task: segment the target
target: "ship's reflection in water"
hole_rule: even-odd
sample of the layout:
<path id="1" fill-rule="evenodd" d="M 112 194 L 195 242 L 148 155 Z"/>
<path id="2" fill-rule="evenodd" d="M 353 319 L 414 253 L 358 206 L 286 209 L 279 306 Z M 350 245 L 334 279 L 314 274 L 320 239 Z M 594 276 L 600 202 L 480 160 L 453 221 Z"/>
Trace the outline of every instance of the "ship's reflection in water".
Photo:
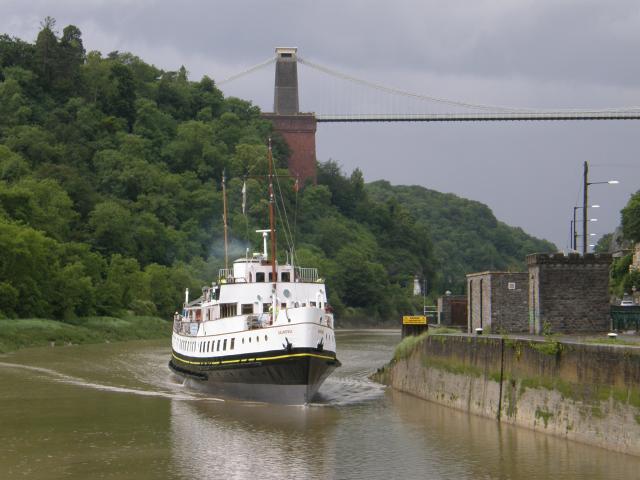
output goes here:
<path id="1" fill-rule="evenodd" d="M 237 478 L 242 479 L 285 478 L 333 478 L 336 459 L 335 445 L 333 441 L 338 412 L 334 409 L 324 408 L 280 406 L 260 404 L 243 404 L 234 402 L 214 403 L 173 401 L 171 409 L 171 431 L 173 446 L 174 471 L 188 472 L 188 478 Z"/>
<path id="2" fill-rule="evenodd" d="M 195 402 L 173 401 L 171 408 L 171 425 L 174 471 L 187 472 L 187 478 L 235 478 L 242 479 L 301 478 L 334 479 L 344 456 L 338 449 L 347 448 L 338 439 L 347 439 L 344 422 L 355 410 L 365 412 L 360 408 L 383 398 L 385 388 L 366 379 L 374 364 L 382 365 L 390 356 L 399 335 L 386 332 L 350 333 L 340 332 L 343 345 L 338 352 L 344 366 L 336 371 L 325 381 L 311 406 L 292 406 L 230 401 L 199 401 Z M 373 353 L 370 349 L 371 340 L 385 339 Z M 358 478 L 357 472 L 351 472 L 350 478 Z"/>

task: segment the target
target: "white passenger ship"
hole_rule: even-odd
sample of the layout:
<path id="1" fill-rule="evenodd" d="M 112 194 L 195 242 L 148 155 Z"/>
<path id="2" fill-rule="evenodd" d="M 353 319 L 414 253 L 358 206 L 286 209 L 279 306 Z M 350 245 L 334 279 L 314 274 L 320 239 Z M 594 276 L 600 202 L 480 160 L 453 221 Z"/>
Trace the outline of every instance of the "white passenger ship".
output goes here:
<path id="1" fill-rule="evenodd" d="M 301 405 L 310 401 L 326 378 L 341 363 L 337 360 L 333 313 L 327 302 L 326 287 L 315 268 L 303 268 L 287 263 L 279 265 L 275 257 L 275 234 L 273 215 L 273 201 L 272 162 L 269 154 L 270 229 L 260 231 L 263 235 L 263 252 L 235 260 L 231 268 L 220 269 L 217 282 L 203 288 L 201 297 L 190 303 L 187 289 L 183 312 L 175 314 L 172 341 L 172 356 L 169 365 L 173 372 L 184 378 L 190 386 L 213 393 L 248 399 Z M 271 256 L 267 252 L 267 239 L 271 235 Z"/>

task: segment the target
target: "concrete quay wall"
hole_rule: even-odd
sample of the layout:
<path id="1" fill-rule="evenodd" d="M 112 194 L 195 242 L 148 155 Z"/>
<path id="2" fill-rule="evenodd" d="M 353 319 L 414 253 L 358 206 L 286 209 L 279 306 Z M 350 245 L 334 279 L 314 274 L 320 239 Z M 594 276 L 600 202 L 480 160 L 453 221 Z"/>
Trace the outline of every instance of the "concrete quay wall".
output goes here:
<path id="1" fill-rule="evenodd" d="M 640 456 L 640 348 L 524 339 L 462 335 L 429 335 L 420 340 L 408 355 L 395 360 L 378 375 L 378 379 L 397 389 L 440 404 L 498 420 L 616 451 Z"/>

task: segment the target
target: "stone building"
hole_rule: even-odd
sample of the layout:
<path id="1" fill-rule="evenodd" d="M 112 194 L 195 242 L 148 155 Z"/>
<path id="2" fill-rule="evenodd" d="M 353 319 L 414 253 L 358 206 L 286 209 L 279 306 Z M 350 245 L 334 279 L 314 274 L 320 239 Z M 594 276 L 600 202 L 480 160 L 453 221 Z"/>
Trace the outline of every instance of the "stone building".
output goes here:
<path id="1" fill-rule="evenodd" d="M 520 272 L 482 272 L 467 274 L 467 291 L 468 303 L 467 326 L 469 333 L 474 332 L 476 328 L 481 328 L 488 333 L 515 333 L 528 331 L 528 274 Z"/>
<path id="2" fill-rule="evenodd" d="M 440 296 L 437 301 L 438 323 L 439 325 L 451 327 L 457 327 L 467 330 L 467 304 L 468 300 L 466 295 L 448 295 Z"/>
<path id="3" fill-rule="evenodd" d="M 632 273 L 632 271 L 640 270 L 640 242 L 637 242 L 634 247 L 634 251 L 631 265 L 630 265 L 629 269 Z"/>
<path id="4" fill-rule="evenodd" d="M 610 254 L 587 254 L 583 256 L 573 253 L 566 256 L 562 253 L 555 254 L 533 254 L 527 256 L 529 283 L 529 333 L 541 334 L 548 330 L 554 333 L 575 333 L 604 332 L 610 329 L 608 288 L 609 280 L 609 269 L 612 258 Z"/>

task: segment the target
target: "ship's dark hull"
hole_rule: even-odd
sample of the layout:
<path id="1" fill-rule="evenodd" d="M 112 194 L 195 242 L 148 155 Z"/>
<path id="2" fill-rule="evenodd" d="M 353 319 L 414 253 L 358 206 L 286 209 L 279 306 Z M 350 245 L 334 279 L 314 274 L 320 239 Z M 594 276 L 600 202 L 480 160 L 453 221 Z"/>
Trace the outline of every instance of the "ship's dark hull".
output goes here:
<path id="1" fill-rule="evenodd" d="M 234 357 L 223 360 L 214 358 L 208 359 L 184 357 L 174 353 L 169 365 L 173 372 L 185 378 L 189 386 L 199 390 L 218 395 L 250 400 L 290 404 L 307 404 L 317 392 L 320 386 L 327 377 L 340 363 L 333 352 L 320 351 L 313 349 L 293 349 L 289 351 L 278 351 Z"/>

